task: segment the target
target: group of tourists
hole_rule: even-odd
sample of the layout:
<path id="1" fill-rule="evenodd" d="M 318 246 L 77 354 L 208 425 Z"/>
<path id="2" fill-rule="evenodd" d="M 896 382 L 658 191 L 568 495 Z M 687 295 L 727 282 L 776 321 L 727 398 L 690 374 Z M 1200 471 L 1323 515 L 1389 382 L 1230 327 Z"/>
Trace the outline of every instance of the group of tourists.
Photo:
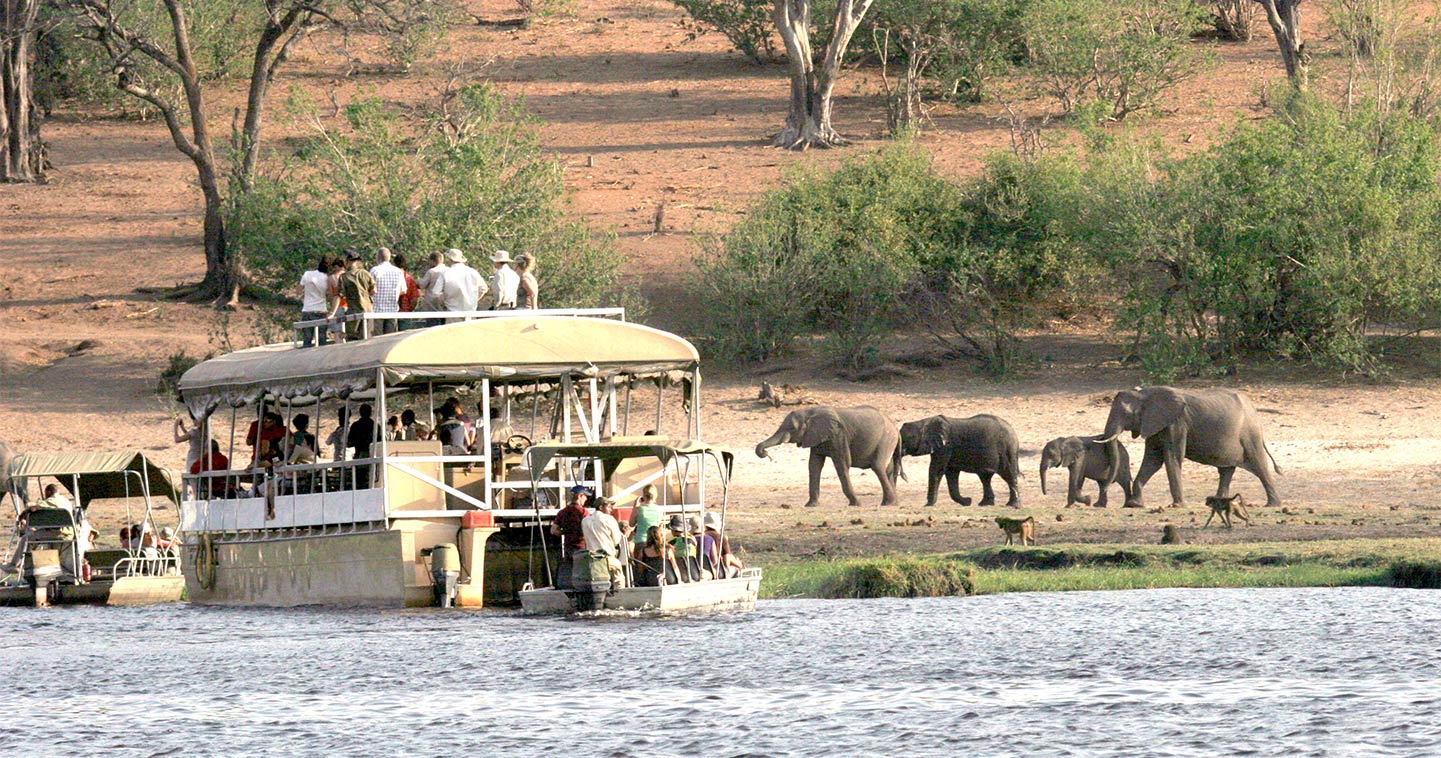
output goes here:
<path id="1" fill-rule="evenodd" d="M 704 516 L 672 514 L 667 521 L 656 501 L 655 485 L 646 485 L 641 491 L 626 523 L 622 524 L 616 519 L 614 500 L 604 497 L 594 498 L 592 510 L 586 507 L 592 503 L 592 491 L 578 484 L 572 488 L 569 504 L 557 513 L 550 531 L 562 541 L 557 586 L 569 586 L 577 555 L 588 554 L 594 557 L 603 556 L 609 565 L 612 587 L 653 586 L 735 577 L 744 566 L 731 547 L 728 537 L 721 535 L 721 519 L 712 511 Z"/>
<path id="2" fill-rule="evenodd" d="M 360 339 L 370 333 L 363 319 L 346 318 L 358 314 L 396 314 L 394 318 L 382 318 L 375 322 L 374 333 L 381 334 L 443 323 L 445 318 L 421 319 L 406 318 L 400 314 L 419 312 L 467 312 L 479 310 L 488 297 L 488 310 L 538 309 L 538 285 L 533 257 L 525 253 L 512 258 L 508 251 L 497 250 L 489 256 L 494 271 L 488 278 L 469 265 L 466 255 L 455 247 L 444 253 L 432 253 L 419 279 L 408 270 L 405 257 L 381 246 L 374 255 L 374 265 L 367 269 L 359 252 L 349 249 L 343 256 L 321 255 L 314 268 L 301 275 L 301 321 L 310 322 L 326 321 L 326 325 L 303 329 L 303 347 L 335 341 Z"/>

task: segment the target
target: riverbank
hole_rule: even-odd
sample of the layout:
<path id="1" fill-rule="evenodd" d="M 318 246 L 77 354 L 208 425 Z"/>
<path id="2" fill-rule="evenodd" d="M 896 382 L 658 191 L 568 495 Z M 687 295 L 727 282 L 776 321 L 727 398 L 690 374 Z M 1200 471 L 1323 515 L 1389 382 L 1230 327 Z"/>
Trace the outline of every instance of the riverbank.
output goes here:
<path id="1" fill-rule="evenodd" d="M 1017 592 L 1143 589 L 1182 587 L 1195 588 L 1382 586 L 1441 588 L 1441 538 L 1416 539 L 1363 539 L 1199 545 L 1074 544 L 1037 547 L 990 547 L 945 554 L 889 556 L 859 559 L 780 562 L 764 566 L 763 598 L 804 598 L 908 597 Z"/>

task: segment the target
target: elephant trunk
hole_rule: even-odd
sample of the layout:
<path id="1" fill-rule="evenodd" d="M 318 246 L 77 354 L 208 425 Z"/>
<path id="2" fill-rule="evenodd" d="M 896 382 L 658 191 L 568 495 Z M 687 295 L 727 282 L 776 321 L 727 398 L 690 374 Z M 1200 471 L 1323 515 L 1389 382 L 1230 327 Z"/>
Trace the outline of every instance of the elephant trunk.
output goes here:
<path id="1" fill-rule="evenodd" d="M 788 441 L 785 430 L 778 430 L 777 432 L 758 444 L 755 449 L 756 455 L 761 458 L 769 458 L 768 449 Z"/>
<path id="2" fill-rule="evenodd" d="M 1121 454 L 1121 442 L 1113 436 L 1105 442 L 1107 465 L 1101 484 L 1102 490 L 1114 482 L 1119 473 Z"/>
<path id="3" fill-rule="evenodd" d="M 1043 495 L 1047 494 L 1047 470 L 1053 467 L 1053 459 L 1051 449 L 1045 449 L 1042 454 L 1039 473 L 1040 483 Z"/>

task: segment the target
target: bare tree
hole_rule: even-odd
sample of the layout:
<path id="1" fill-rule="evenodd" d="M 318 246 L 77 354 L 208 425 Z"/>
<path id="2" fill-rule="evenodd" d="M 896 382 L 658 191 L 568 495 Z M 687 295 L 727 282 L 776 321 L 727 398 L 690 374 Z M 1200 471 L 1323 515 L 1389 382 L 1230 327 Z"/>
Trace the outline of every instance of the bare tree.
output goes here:
<path id="1" fill-rule="evenodd" d="M 0 182 L 34 182 L 44 179 L 44 149 L 40 137 L 40 116 L 33 102 L 31 66 L 40 0 L 0 0 Z"/>
<path id="2" fill-rule="evenodd" d="M 1263 8 L 1280 50 L 1282 59 L 1288 77 L 1295 88 L 1304 90 L 1307 86 L 1309 62 L 1309 58 L 1301 38 L 1300 23 L 1300 8 L 1301 0 L 1256 0 Z"/>
<path id="3" fill-rule="evenodd" d="M 774 138 L 773 145 L 789 149 L 805 149 L 813 146 L 826 147 L 843 145 L 847 143 L 833 128 L 831 122 L 832 94 L 846 50 L 854 33 L 874 0 L 837 0 L 831 36 L 817 71 L 810 40 L 811 0 L 775 0 L 774 19 L 785 46 L 789 64 L 791 84 L 790 108 L 784 129 Z"/>

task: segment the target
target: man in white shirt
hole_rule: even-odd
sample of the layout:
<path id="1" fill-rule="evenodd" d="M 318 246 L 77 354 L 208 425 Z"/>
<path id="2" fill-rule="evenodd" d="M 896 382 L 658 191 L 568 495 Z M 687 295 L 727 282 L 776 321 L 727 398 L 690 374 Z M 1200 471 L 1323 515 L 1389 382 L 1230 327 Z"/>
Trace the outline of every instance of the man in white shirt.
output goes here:
<path id="1" fill-rule="evenodd" d="M 430 266 L 420 280 L 418 284 L 422 292 L 422 300 L 418 310 L 427 311 L 439 311 L 444 309 L 443 292 L 443 274 L 448 268 L 444 262 L 444 255 L 438 252 L 430 253 L 429 260 Z M 439 319 L 427 319 L 426 326 L 433 326 L 440 325 L 444 321 Z"/>
<path id="2" fill-rule="evenodd" d="M 493 299 L 492 310 L 508 310 L 516 307 L 518 289 L 520 282 L 520 277 L 509 265 L 512 261 L 508 252 L 504 250 L 498 250 L 490 256 L 496 270 L 491 277 L 491 291 Z"/>
<path id="3" fill-rule="evenodd" d="M 586 548 L 591 553 L 602 553 L 607 557 L 613 588 L 625 587 L 624 560 L 621 550 L 627 541 L 625 535 L 613 514 L 614 505 L 611 499 L 602 497 L 597 499 L 595 509 L 581 521 L 581 526 Z"/>
<path id="4" fill-rule="evenodd" d="M 404 272 L 390 262 L 392 254 L 388 248 L 382 247 L 377 250 L 376 258 L 377 264 L 369 270 L 376 283 L 376 290 L 373 300 L 373 312 L 379 314 L 399 314 L 399 296 L 404 292 L 406 285 Z M 398 320 L 391 318 L 379 320 L 379 333 L 384 334 L 398 331 Z"/>
<path id="5" fill-rule="evenodd" d="M 305 321 L 326 319 L 329 310 L 328 301 L 330 293 L 329 260 L 328 256 L 320 256 L 314 269 L 305 272 L 299 281 L 302 292 L 302 305 L 301 320 Z M 319 332 L 319 345 L 328 344 L 328 328 L 324 326 L 303 329 L 303 347 L 311 347 L 315 342 L 315 334 Z"/>
<path id="6" fill-rule="evenodd" d="M 459 249 L 450 249 L 445 257 L 449 267 L 442 275 L 442 298 L 445 311 L 477 311 L 479 301 L 487 293 L 489 289 L 480 273 L 467 265 L 465 255 Z"/>

